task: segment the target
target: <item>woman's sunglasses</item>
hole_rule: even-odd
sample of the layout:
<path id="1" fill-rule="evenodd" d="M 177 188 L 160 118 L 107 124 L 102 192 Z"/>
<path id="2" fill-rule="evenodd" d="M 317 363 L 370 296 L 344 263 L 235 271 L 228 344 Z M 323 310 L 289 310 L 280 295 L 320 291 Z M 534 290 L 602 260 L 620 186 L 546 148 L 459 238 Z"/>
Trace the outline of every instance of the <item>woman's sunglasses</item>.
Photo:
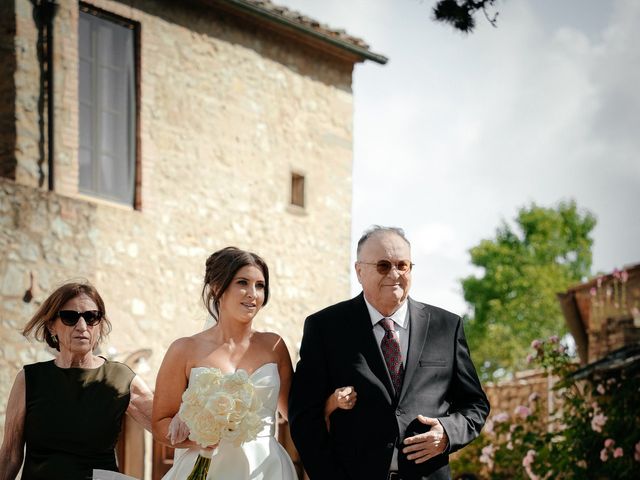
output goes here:
<path id="1" fill-rule="evenodd" d="M 57 313 L 60 319 L 64 325 L 72 327 L 76 325 L 80 318 L 80 317 L 84 318 L 87 326 L 95 326 L 101 321 L 103 317 L 103 313 L 97 310 L 89 310 L 84 312 L 80 312 L 72 310 L 62 310 Z"/>

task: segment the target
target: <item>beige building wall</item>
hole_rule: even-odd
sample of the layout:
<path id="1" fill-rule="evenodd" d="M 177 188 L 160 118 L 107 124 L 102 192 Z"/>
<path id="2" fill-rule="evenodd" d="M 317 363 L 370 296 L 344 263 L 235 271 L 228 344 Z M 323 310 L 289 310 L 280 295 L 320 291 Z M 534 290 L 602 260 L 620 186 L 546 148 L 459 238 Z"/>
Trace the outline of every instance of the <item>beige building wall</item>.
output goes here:
<path id="1" fill-rule="evenodd" d="M 63 0 L 55 20 L 55 192 L 46 191 L 48 172 L 39 152 L 38 103 L 40 85 L 32 2 L 28 0 L 14 0 L 14 18 L 0 18 L 0 23 L 16 22 L 12 47 L 3 35 L 3 56 L 14 55 L 15 75 L 0 78 L 0 94 L 14 89 L 15 148 L 0 152 L 2 165 L 16 161 L 15 177 L 0 180 L 0 423 L 13 379 L 23 364 L 49 358 L 42 345 L 26 341 L 18 332 L 46 296 L 63 281 L 77 277 L 88 277 L 103 295 L 114 329 L 103 348 L 114 347 L 120 355 L 142 348 L 153 349 L 146 379 L 151 385 L 166 349 L 175 338 L 200 331 L 207 316 L 200 298 L 205 260 L 211 252 L 230 244 L 262 254 L 271 268 L 271 302 L 257 317 L 256 328 L 281 333 L 295 359 L 305 315 L 349 296 L 352 145 L 352 65 L 254 26 L 244 26 L 203 7 L 185 6 L 185 2 L 117 1 L 97 0 L 91 4 L 141 24 L 141 82 L 140 129 L 141 165 L 140 210 L 78 194 L 78 2 Z M 291 172 L 304 173 L 306 180 L 306 208 L 290 206 Z M 23 301 L 33 278 L 33 300 Z"/>

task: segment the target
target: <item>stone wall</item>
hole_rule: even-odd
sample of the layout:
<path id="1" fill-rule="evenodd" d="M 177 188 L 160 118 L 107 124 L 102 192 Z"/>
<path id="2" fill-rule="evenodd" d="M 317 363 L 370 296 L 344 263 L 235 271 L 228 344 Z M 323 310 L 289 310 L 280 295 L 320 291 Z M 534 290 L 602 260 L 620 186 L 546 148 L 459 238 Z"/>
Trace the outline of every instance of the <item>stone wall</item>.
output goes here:
<path id="1" fill-rule="evenodd" d="M 519 406 L 524 406 L 531 407 L 531 399 L 532 394 L 536 394 L 537 401 L 542 411 L 552 412 L 557 406 L 553 404 L 554 398 L 550 391 L 555 381 L 549 377 L 543 370 L 529 370 L 516 373 L 515 378 L 507 381 L 497 382 L 488 382 L 482 386 L 489 400 L 491 407 L 491 417 L 505 413 L 513 418 L 515 410 Z"/>
<path id="2" fill-rule="evenodd" d="M 47 173 L 40 154 L 38 121 L 39 73 L 36 51 L 37 34 L 30 0 L 15 0 L 14 19 L 2 17 L 0 23 L 15 22 L 14 60 L 16 64 L 14 101 L 16 136 L 12 151 L 16 174 L 0 181 L 1 232 L 0 237 L 0 406 L 3 410 L 13 378 L 22 365 L 47 357 L 42 345 L 29 343 L 18 334 L 21 327 L 51 290 L 67 279 L 82 276 L 95 283 L 104 298 L 114 329 L 104 348 L 112 347 L 123 354 L 141 348 L 152 348 L 151 371 L 144 376 L 152 385 L 164 352 L 173 339 L 199 331 L 206 317 L 200 298 L 206 256 L 227 244 L 253 250 L 265 258 L 271 269 L 272 299 L 256 319 L 256 328 L 282 333 L 294 358 L 306 314 L 349 296 L 352 141 L 351 65 L 254 27 L 245 26 L 203 7 L 186 6 L 181 2 L 128 1 L 94 1 L 95 6 L 141 23 L 141 96 L 140 115 L 141 179 L 139 210 L 78 194 L 78 50 L 77 46 L 78 2 L 62 2 L 55 20 L 55 192 L 43 191 Z M 306 175 L 306 208 L 289 206 L 291 171 Z M 32 301 L 23 301 L 32 279 L 34 284 Z"/>

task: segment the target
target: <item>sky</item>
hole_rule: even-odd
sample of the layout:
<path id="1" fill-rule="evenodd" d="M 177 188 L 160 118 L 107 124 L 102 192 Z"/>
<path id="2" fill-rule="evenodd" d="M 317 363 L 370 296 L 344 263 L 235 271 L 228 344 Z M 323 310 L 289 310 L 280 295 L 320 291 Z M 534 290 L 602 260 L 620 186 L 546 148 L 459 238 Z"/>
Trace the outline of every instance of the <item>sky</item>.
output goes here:
<path id="1" fill-rule="evenodd" d="M 467 36 L 431 19 L 431 10 L 435 0 L 272 0 L 367 41 L 372 51 L 390 57 L 387 65 L 365 62 L 355 66 L 353 79 L 354 125 L 352 255 L 355 259 L 355 245 L 363 230 L 373 224 L 403 226 L 412 245 L 414 268 L 411 296 L 461 314 L 467 311 L 459 279 L 482 272 L 470 264 L 469 249 L 485 238 L 491 238 L 502 221 L 514 219 L 519 208 L 533 203 L 551 208 L 563 200 L 575 199 L 579 207 L 593 212 L 598 222 L 594 231 L 593 272 L 607 272 L 640 262 L 640 31 L 640 2 L 636 0 L 497 0 L 497 28 L 492 27 L 481 14 L 476 16 L 478 28 Z M 361 290 L 352 276 L 352 291 Z"/>

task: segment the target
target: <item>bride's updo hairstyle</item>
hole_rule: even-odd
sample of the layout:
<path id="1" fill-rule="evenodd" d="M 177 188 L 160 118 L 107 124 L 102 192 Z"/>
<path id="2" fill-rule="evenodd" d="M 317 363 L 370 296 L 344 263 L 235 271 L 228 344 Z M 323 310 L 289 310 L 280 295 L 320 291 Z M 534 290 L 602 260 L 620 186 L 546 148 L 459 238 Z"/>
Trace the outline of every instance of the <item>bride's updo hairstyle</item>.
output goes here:
<path id="1" fill-rule="evenodd" d="M 218 318 L 218 310 L 220 297 L 226 290 L 239 270 L 244 267 L 249 265 L 254 266 L 261 270 L 265 280 L 264 297 L 263 307 L 267 304 L 269 296 L 269 271 L 266 263 L 261 257 L 254 253 L 246 251 L 230 246 L 217 251 L 210 255 L 207 260 L 202 295 L 203 301 L 208 311 L 217 322 Z"/>

